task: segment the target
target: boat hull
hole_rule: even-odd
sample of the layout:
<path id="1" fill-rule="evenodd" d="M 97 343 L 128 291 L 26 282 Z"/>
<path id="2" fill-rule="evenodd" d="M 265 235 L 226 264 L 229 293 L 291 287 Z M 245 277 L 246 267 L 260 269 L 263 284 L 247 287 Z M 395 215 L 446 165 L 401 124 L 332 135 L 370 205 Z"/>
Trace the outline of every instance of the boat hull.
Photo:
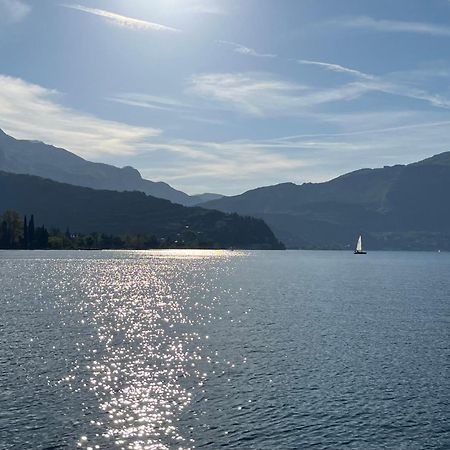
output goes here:
<path id="1" fill-rule="evenodd" d="M 364 251 L 363 251 L 354 251 L 354 254 L 357 255 L 364 255 L 368 253 Z"/>

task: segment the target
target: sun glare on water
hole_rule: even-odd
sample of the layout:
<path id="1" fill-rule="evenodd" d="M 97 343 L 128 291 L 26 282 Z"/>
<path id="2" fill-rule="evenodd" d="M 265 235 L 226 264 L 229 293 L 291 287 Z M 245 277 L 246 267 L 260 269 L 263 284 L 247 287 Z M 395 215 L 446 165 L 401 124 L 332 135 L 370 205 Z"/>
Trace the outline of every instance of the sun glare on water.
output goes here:
<path id="1" fill-rule="evenodd" d="M 143 257 L 147 256 L 152 258 L 189 259 L 221 258 L 228 257 L 244 256 L 247 253 L 244 251 L 222 250 L 196 249 L 168 249 L 164 250 L 149 250 L 137 251 L 133 253 L 138 253 Z"/>
<path id="2" fill-rule="evenodd" d="M 80 335 L 77 349 L 87 356 L 78 360 L 69 373 L 59 382 L 75 392 L 85 391 L 95 396 L 99 413 L 87 408 L 84 414 L 97 417 L 91 423 L 91 428 L 81 435 L 77 443 L 78 448 L 88 449 L 101 448 L 120 448 L 128 450 L 141 450 L 190 449 L 195 447 L 194 437 L 179 429 L 178 418 L 193 401 L 205 401 L 203 387 L 209 377 L 217 373 L 224 373 L 232 362 L 226 362 L 210 345 L 205 326 L 218 320 L 215 310 L 220 297 L 214 280 L 224 268 L 221 258 L 229 259 L 242 253 L 223 250 L 186 250 L 137 251 L 116 253 L 108 251 L 108 259 L 101 263 L 95 260 L 85 259 L 78 274 L 83 290 L 82 295 L 64 295 L 60 305 L 62 310 L 74 309 L 81 315 L 80 326 L 87 329 L 86 335 Z"/>

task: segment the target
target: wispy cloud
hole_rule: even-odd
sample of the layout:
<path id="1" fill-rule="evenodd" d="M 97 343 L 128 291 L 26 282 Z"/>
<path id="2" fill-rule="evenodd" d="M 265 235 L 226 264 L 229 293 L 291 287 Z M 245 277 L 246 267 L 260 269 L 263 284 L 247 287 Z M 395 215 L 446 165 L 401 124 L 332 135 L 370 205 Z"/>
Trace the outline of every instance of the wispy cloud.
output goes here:
<path id="1" fill-rule="evenodd" d="M 108 11 L 100 9 L 91 8 L 80 5 L 68 4 L 61 5 L 61 6 L 101 17 L 118 26 L 134 29 L 173 32 L 180 32 L 181 30 L 171 27 L 139 19 L 133 18 Z"/>
<path id="2" fill-rule="evenodd" d="M 301 87 L 280 81 L 276 81 L 272 78 L 264 81 L 253 79 L 255 74 L 210 74 L 193 77 L 191 91 L 206 98 L 210 97 L 223 103 L 233 104 L 236 108 L 251 114 L 263 116 L 268 109 L 275 110 L 278 106 L 306 107 L 333 101 L 353 99 L 369 92 L 379 92 L 424 101 L 435 107 L 444 108 L 450 108 L 450 99 L 441 95 L 429 93 L 424 89 L 417 88 L 406 81 L 396 80 L 389 74 L 385 76 L 377 76 L 338 64 L 315 60 L 301 59 L 297 60 L 290 58 L 289 61 L 293 61 L 299 64 L 319 67 L 325 70 L 349 75 L 357 78 L 359 82 L 345 84 L 340 87 L 315 89 L 302 86 L 303 91 L 301 96 L 296 95 L 294 91 Z M 259 53 L 252 49 L 230 41 L 216 41 L 217 43 L 231 46 L 235 52 L 251 56 L 270 58 L 277 58 L 277 55 L 266 53 Z M 433 76 L 448 76 L 448 71 L 441 70 Z M 285 94 L 290 90 L 289 99 Z"/>
<path id="3" fill-rule="evenodd" d="M 168 181 L 180 188 L 193 192 L 213 190 L 231 194 L 260 185 L 263 178 L 267 184 L 290 180 L 296 182 L 324 180 L 348 170 L 385 163 L 392 164 L 415 160 L 429 155 L 431 149 L 444 152 L 443 143 L 450 141 L 450 121 L 439 119 L 444 116 L 433 113 L 379 111 L 366 115 L 359 113 L 331 115 L 318 114 L 317 120 L 329 122 L 349 131 L 292 136 L 261 140 L 246 139 L 219 141 L 173 139 L 164 135 L 157 129 L 132 126 L 123 123 L 102 119 L 61 105 L 61 95 L 54 91 L 16 78 L 0 76 L 0 82 L 4 89 L 0 90 L 0 127 L 14 136 L 25 139 L 39 139 L 70 150 L 89 158 L 110 155 L 117 161 L 122 157 L 125 164 L 129 164 L 129 155 L 139 153 L 139 168 L 151 179 Z M 292 85 L 275 85 L 275 92 L 282 96 L 289 93 Z M 144 161 L 147 151 L 164 153 L 164 158 L 148 157 L 148 168 Z M 166 98 L 166 103 L 177 107 L 178 101 Z M 362 126 L 374 128 L 362 130 Z"/>
<path id="4" fill-rule="evenodd" d="M 440 108 L 450 109 L 450 99 L 438 94 L 434 94 L 413 86 L 397 84 L 393 83 L 389 85 L 389 82 L 383 90 L 383 92 L 399 96 L 401 96 L 426 102 L 435 107 Z"/>
<path id="5" fill-rule="evenodd" d="M 261 185 L 261 178 L 266 185 L 287 181 L 301 183 L 307 181 L 324 181 L 346 172 L 364 167 L 378 167 L 385 164 L 401 164 L 417 160 L 430 156 L 430 148 L 436 153 L 447 150 L 442 144 L 450 139 L 450 121 L 446 120 L 423 122 L 434 117 L 417 113 L 396 117 L 396 113 L 388 111 L 380 111 L 372 114 L 366 126 L 384 124 L 390 121 L 394 125 L 362 130 L 336 133 L 308 134 L 268 139 L 245 139 L 222 141 L 169 140 L 163 143 L 151 143 L 153 150 L 160 149 L 175 155 L 170 165 L 166 164 L 154 166 L 159 163 L 152 158 L 148 168 L 143 164 L 143 173 L 151 179 L 163 179 L 189 192 L 199 192 L 212 189 L 226 194 L 236 194 L 245 189 L 250 189 Z M 353 125 L 359 121 L 359 113 L 341 118 Z"/>
<path id="6" fill-rule="evenodd" d="M 31 11 L 31 6 L 27 3 L 21 0 L 0 0 L 0 22 L 5 21 L 11 23 L 16 23 L 22 21 Z"/>
<path id="7" fill-rule="evenodd" d="M 337 64 L 330 63 L 318 61 L 306 60 L 297 60 L 298 64 L 318 66 L 325 69 L 330 71 L 349 74 L 358 77 L 371 80 L 374 79 L 374 76 L 357 70 L 353 69 Z"/>
<path id="8" fill-rule="evenodd" d="M 54 145 L 70 149 L 83 156 L 94 157 L 103 154 L 132 154 L 142 150 L 147 140 L 160 135 L 162 130 L 151 128 L 145 128 L 103 119 L 65 107 L 58 101 L 60 96 L 56 91 L 16 78 L 0 75 L 0 83 L 2 87 L 0 91 L 0 127 L 14 136 L 23 139 L 36 139 L 45 141 Z"/>
<path id="9" fill-rule="evenodd" d="M 159 96 L 140 93 L 119 93 L 108 98 L 108 100 L 130 106 L 134 106 L 144 108 L 160 110 L 185 112 L 193 107 L 192 106 L 178 100 L 171 98 Z"/>
<path id="10" fill-rule="evenodd" d="M 338 138 L 342 138 L 358 136 L 365 136 L 381 134 L 392 132 L 426 129 L 440 127 L 450 127 L 450 120 L 444 120 L 433 122 L 417 123 L 419 119 L 418 114 L 409 114 L 409 119 L 417 121 L 414 123 L 410 123 L 402 125 L 390 126 L 386 126 L 382 128 L 368 128 L 355 131 L 328 133 L 304 134 L 282 137 L 260 141 L 264 145 L 271 145 L 288 146 L 302 139 L 321 138 L 319 139 Z M 383 123 L 383 116 L 386 115 L 388 116 L 387 120 L 395 123 L 397 118 L 408 117 L 402 111 L 391 113 L 384 111 L 380 113 L 367 113 L 363 114 L 363 119 L 367 127 L 369 122 L 368 117 L 377 124 L 380 122 Z M 356 114 L 347 114 L 336 119 L 342 124 L 346 123 L 354 127 Z"/>
<path id="11" fill-rule="evenodd" d="M 395 164 L 415 161 L 424 157 L 430 156 L 430 151 L 436 153 L 448 150 L 442 143 L 447 141 L 450 137 L 450 120 L 445 120 L 426 122 L 427 114 L 416 113 L 407 124 L 338 133 L 327 133 L 311 135 L 301 135 L 256 142 L 252 145 L 259 145 L 283 152 L 289 150 L 295 150 L 299 158 L 304 158 L 306 161 L 317 158 L 323 166 L 327 166 L 329 161 L 331 170 L 326 178 L 337 175 L 345 171 L 356 169 L 362 166 L 369 167 L 377 167 L 382 160 L 387 164 Z M 390 112 L 379 112 L 379 119 L 383 121 L 382 115 Z M 314 175 L 314 168 L 310 171 Z M 317 181 L 317 175 L 313 176 Z M 373 115 L 376 123 L 377 118 Z"/>
<path id="12" fill-rule="evenodd" d="M 201 111 L 205 114 L 210 112 L 196 105 L 192 104 L 172 98 L 146 94 L 142 93 L 119 93 L 106 98 L 106 100 L 132 107 L 143 108 L 153 110 L 164 111 L 175 114 L 178 120 L 203 123 L 213 125 L 223 125 L 224 121 L 209 116 L 205 117 L 202 116 Z"/>
<path id="13" fill-rule="evenodd" d="M 261 58 L 275 58 L 278 56 L 277 55 L 269 53 L 262 53 L 258 52 L 254 49 L 245 46 L 234 42 L 223 40 L 217 40 L 216 43 L 223 45 L 228 46 L 232 48 L 234 52 L 239 53 L 243 55 L 246 55 Z"/>
<path id="14" fill-rule="evenodd" d="M 188 90 L 192 94 L 198 95 L 208 101 L 212 100 L 220 104 L 225 108 L 236 110 L 242 113 L 257 116 L 286 115 L 297 115 L 303 113 L 304 109 L 325 103 L 343 100 L 351 100 L 360 96 L 365 93 L 380 88 L 374 83 L 355 82 L 332 88 L 315 88 L 277 79 L 267 73 L 214 73 L 212 74 L 202 74 L 192 77 Z"/>
<path id="15" fill-rule="evenodd" d="M 411 84 L 411 78 L 416 76 L 413 71 L 389 74 L 382 76 L 376 76 L 345 67 L 340 65 L 317 61 L 299 60 L 298 63 L 313 65 L 317 66 L 326 70 L 330 70 L 349 74 L 359 79 L 369 80 L 369 84 L 366 86 L 371 86 L 371 90 L 407 98 L 424 101 L 435 107 L 448 109 L 450 106 L 450 99 L 438 94 L 434 94 Z M 448 71 L 442 70 L 436 73 L 430 72 L 435 76 L 449 76 Z M 423 70 L 418 72 L 421 77 L 430 76 L 430 73 Z"/>
<path id="16" fill-rule="evenodd" d="M 367 16 L 360 16 L 356 17 L 345 17 L 337 19 L 330 23 L 348 28 L 354 28 L 384 32 L 407 33 L 414 33 L 445 37 L 450 37 L 450 27 L 443 25 L 433 23 L 400 21 L 396 20 L 377 19 Z"/>
<path id="17" fill-rule="evenodd" d="M 151 179 L 160 179 L 168 181 L 174 185 L 184 189 L 188 192 L 197 193 L 213 190 L 236 195 L 243 187 L 253 187 L 259 184 L 256 180 L 262 177 L 268 180 L 278 181 L 281 173 L 285 177 L 306 165 L 304 161 L 276 151 L 245 141 L 227 141 L 223 142 L 211 141 L 179 140 L 172 140 L 161 144 L 157 143 L 151 145 L 153 150 L 161 149 L 169 153 L 174 153 L 175 157 L 170 165 L 165 164 L 157 167 L 152 163 L 151 168 L 143 169 L 143 173 Z M 241 187 L 237 188 L 236 183 L 241 183 Z"/>

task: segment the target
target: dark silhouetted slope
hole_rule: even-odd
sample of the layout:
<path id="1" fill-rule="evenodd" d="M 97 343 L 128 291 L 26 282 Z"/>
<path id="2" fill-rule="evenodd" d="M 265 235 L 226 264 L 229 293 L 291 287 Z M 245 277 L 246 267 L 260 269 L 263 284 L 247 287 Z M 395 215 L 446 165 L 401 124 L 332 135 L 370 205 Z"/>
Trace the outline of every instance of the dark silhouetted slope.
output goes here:
<path id="1" fill-rule="evenodd" d="M 413 164 L 373 169 L 364 169 L 349 173 L 324 183 L 308 183 L 301 185 L 288 183 L 256 189 L 237 196 L 207 202 L 201 206 L 263 218 L 285 244 L 291 247 L 312 248 L 345 248 L 352 246 L 359 232 L 365 234 L 367 244 L 373 248 L 412 249 L 450 249 L 450 204 L 447 200 L 450 194 L 450 151 Z"/>
<path id="2" fill-rule="evenodd" d="M 122 192 L 103 190 L 97 190 L 59 183 L 39 177 L 0 172 L 0 210 L 13 209 L 22 214 L 33 214 L 49 228 L 56 227 L 65 230 L 68 226 L 72 232 L 86 233 L 97 232 L 116 234 L 153 234 L 160 239 L 179 239 L 185 232 L 194 233 L 203 246 L 218 248 L 265 248 L 270 249 L 282 247 L 269 228 L 262 220 L 195 207 L 186 207 L 137 192 Z"/>

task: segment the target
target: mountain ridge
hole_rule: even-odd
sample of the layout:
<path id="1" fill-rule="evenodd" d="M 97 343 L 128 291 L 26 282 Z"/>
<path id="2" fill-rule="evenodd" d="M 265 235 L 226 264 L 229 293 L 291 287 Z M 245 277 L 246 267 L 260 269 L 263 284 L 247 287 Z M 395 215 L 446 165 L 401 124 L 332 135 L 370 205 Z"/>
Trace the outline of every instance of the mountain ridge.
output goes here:
<path id="1" fill-rule="evenodd" d="M 423 249 L 450 248 L 450 207 L 441 199 L 450 193 L 450 152 L 444 152 L 414 163 L 373 169 L 361 169 L 345 174 L 323 183 L 305 183 L 300 185 L 286 183 L 258 188 L 236 196 L 223 198 L 205 203 L 200 206 L 261 218 L 271 227 L 277 237 L 290 248 L 350 248 L 357 233 L 367 233 L 366 242 L 375 248 L 386 249 Z"/>
<path id="2" fill-rule="evenodd" d="M 0 128 L 0 170 L 13 173 L 33 175 L 51 179 L 58 182 L 97 189 L 104 189 L 122 191 L 139 191 L 159 198 L 163 198 L 185 206 L 193 206 L 204 201 L 222 197 L 218 194 L 205 193 L 191 196 L 172 187 L 168 183 L 151 181 L 143 178 L 138 170 L 130 166 L 126 166 L 122 168 L 107 164 L 89 161 L 63 148 L 56 147 L 39 141 L 19 140 L 7 134 Z"/>

